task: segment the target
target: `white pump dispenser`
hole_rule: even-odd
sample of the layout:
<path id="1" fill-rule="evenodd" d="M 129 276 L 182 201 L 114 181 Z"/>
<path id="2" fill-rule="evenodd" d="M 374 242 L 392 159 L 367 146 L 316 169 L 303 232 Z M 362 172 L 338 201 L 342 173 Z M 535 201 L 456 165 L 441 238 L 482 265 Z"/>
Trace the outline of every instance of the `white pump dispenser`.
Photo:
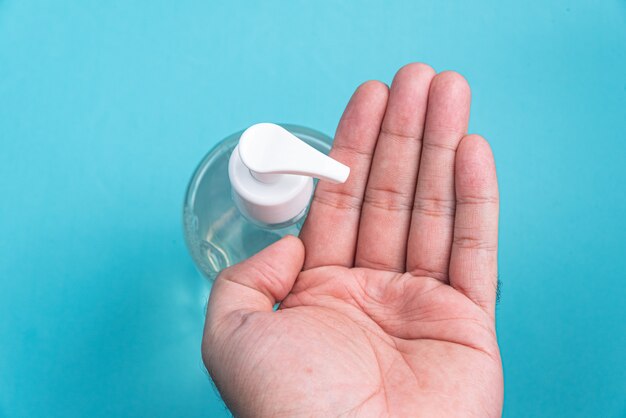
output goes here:
<path id="1" fill-rule="evenodd" d="M 283 225 L 298 219 L 305 212 L 313 193 L 313 178 L 338 183 L 346 182 L 350 169 L 307 144 L 281 126 L 269 123 L 260 123 L 252 126 L 242 133 L 238 145 L 232 153 L 229 162 L 229 176 L 233 192 L 233 197 L 240 211 L 253 221 L 269 226 L 276 225 Z"/>

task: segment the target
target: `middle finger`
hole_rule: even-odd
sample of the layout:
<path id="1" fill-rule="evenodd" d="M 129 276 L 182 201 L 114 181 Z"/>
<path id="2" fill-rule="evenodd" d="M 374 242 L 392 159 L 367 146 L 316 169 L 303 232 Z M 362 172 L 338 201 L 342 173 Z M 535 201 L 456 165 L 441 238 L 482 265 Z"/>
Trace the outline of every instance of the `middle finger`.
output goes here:
<path id="1" fill-rule="evenodd" d="M 436 73 L 431 67 L 420 63 L 414 63 L 401 68 L 393 79 L 388 104 L 373 159 L 363 203 L 355 261 L 355 266 L 404 272 L 407 240 L 419 163 L 430 82 Z"/>

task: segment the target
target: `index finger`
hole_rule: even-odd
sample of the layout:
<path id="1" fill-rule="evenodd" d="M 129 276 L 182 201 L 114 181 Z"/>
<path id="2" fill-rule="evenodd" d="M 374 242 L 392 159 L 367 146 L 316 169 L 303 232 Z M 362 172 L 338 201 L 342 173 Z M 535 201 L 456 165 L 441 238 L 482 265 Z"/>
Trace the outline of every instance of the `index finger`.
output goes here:
<path id="1" fill-rule="evenodd" d="M 374 150 L 387 104 L 388 87 L 379 81 L 367 81 L 357 88 L 346 108 L 337 129 L 334 143 L 329 155 L 336 160 L 349 166 L 351 170 L 348 180 L 342 184 L 332 184 L 323 181 L 319 182 L 305 223 L 299 235 L 306 248 L 304 270 L 325 265 L 337 265 L 349 267 L 353 266 L 362 202 Z"/>

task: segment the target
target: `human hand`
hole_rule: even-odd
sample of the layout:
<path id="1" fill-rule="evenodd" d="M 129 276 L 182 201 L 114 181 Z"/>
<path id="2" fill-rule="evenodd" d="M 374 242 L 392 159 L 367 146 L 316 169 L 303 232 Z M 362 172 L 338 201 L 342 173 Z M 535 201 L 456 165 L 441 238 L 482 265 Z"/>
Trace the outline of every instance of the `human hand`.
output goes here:
<path id="1" fill-rule="evenodd" d="M 390 88 L 379 82 L 366 82 L 356 90 L 339 124 L 331 156 L 352 168 L 347 183 L 336 185 L 320 182 L 299 239 L 288 236 L 247 260 L 223 271 L 215 282 L 209 301 L 202 351 L 205 364 L 223 398 L 235 415 L 260 417 L 301 416 L 500 416 L 502 407 L 503 377 L 495 330 L 495 306 L 497 279 L 498 190 L 494 162 L 488 143 L 477 135 L 466 135 L 471 95 L 466 81 L 453 71 L 439 74 L 424 64 L 410 64 L 399 70 Z M 275 303 L 281 302 L 280 309 L 273 311 Z"/>

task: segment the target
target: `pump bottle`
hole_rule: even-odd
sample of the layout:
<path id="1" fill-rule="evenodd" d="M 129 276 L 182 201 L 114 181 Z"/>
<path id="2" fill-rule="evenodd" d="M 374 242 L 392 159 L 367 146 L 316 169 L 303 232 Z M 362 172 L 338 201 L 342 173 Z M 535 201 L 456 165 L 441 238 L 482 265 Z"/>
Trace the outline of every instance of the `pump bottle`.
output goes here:
<path id="1" fill-rule="evenodd" d="M 259 123 L 228 137 L 216 145 L 205 157 L 196 169 L 188 185 L 183 211 L 184 234 L 187 246 L 198 269 L 208 280 L 213 280 L 221 270 L 249 257 L 287 234 L 297 235 L 306 217 L 317 179 L 337 183 L 345 183 L 351 169 L 327 156 L 332 140 L 319 132 L 294 125 L 279 125 L 268 123 Z"/>

